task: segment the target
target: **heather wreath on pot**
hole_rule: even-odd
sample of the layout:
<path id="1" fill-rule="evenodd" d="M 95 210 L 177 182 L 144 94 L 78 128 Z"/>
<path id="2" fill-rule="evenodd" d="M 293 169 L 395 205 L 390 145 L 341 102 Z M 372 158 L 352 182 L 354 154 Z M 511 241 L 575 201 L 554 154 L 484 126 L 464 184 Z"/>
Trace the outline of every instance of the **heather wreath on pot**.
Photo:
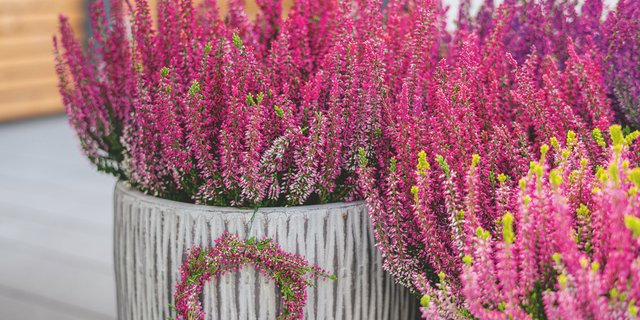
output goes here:
<path id="1" fill-rule="evenodd" d="M 87 157 L 101 170 L 115 175 L 121 180 L 115 188 L 115 258 L 119 319 L 154 319 L 177 315 L 168 305 L 175 302 L 173 288 L 181 281 L 178 270 L 190 247 L 209 248 L 218 240 L 239 245 L 232 249 L 250 255 L 258 268 L 263 267 L 250 239 L 270 237 L 285 252 L 294 253 L 336 276 L 336 281 L 318 282 L 317 287 L 307 291 L 309 303 L 301 307 L 302 297 L 284 301 L 290 317 L 362 319 L 409 319 L 417 312 L 415 295 L 395 283 L 382 269 L 380 253 L 375 249 L 369 217 L 357 185 L 358 149 L 373 154 L 372 143 L 381 136 L 380 112 L 385 98 L 384 60 L 381 54 L 383 40 L 369 26 L 382 24 L 381 1 L 297 0 L 284 19 L 280 0 L 257 0 L 260 10 L 254 20 L 245 13 L 243 0 L 229 0 L 226 16 L 217 9 L 217 1 L 159 0 L 156 19 L 151 17 L 147 0 L 127 1 L 111 1 L 107 11 L 102 1 L 90 2 L 91 34 L 85 47 L 76 39 L 65 17 L 61 18 L 61 36 L 55 43 L 60 88 L 71 126 L 75 129 Z M 216 318 L 277 317 L 277 290 L 252 270 L 244 270 L 214 279 L 203 287 L 181 287 L 189 292 L 182 306 L 201 303 L 202 310 Z M 216 248 L 207 263 L 225 257 Z M 283 269 L 271 273 L 281 280 L 291 269 Z M 225 241 L 225 234 L 234 234 L 243 241 Z M 216 271 L 205 266 L 195 271 L 210 275 Z M 190 296 L 191 290 L 205 290 L 203 295 Z M 181 308 L 182 316 L 190 317 L 188 310 Z M 271 248 L 260 241 L 263 250 Z M 246 259 L 240 254 L 228 257 Z"/>
<path id="2" fill-rule="evenodd" d="M 200 301 L 204 284 L 213 277 L 219 277 L 224 274 L 232 271 L 236 271 L 244 264 L 252 264 L 260 271 L 277 282 L 283 300 L 282 309 L 277 319 L 301 319 L 303 315 L 303 308 L 306 302 L 307 295 L 306 288 L 314 285 L 313 280 L 320 277 L 336 279 L 334 275 L 330 275 L 318 267 L 311 267 L 303 258 L 284 251 L 270 239 L 258 240 L 252 238 L 246 241 L 242 241 L 235 236 L 225 233 L 216 242 L 214 246 L 207 248 L 196 248 L 188 254 L 181 268 L 181 278 L 176 288 L 175 298 L 176 302 L 174 307 L 178 312 L 177 320 L 203 319 L 205 315 Z"/>

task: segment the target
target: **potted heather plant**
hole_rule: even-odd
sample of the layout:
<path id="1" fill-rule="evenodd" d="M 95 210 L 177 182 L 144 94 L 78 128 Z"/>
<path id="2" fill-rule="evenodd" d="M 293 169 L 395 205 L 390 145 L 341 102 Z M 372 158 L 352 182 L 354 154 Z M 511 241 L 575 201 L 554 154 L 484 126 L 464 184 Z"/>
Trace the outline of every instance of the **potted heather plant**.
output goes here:
<path id="1" fill-rule="evenodd" d="M 422 293 L 422 316 L 427 319 L 634 319 L 637 314 L 637 267 L 640 263 L 637 234 L 638 211 L 635 178 L 639 144 L 634 140 L 639 134 L 610 125 L 615 121 L 631 124 L 634 113 L 619 112 L 621 107 L 639 110 L 628 97 L 639 94 L 632 90 L 621 93 L 613 82 L 631 88 L 638 76 L 615 68 L 615 51 L 628 61 L 624 70 L 638 70 L 639 64 L 627 58 L 626 49 L 638 46 L 638 30 L 630 30 L 620 17 L 639 18 L 637 2 L 623 1 L 601 22 L 602 2 L 589 0 L 578 15 L 575 2 L 547 3 L 532 1 L 507 1 L 495 10 L 491 1 L 486 3 L 475 18 L 467 14 L 468 6 L 462 5 L 457 29 L 451 36 L 444 31 L 444 13 L 439 2 L 430 1 L 389 2 L 386 25 L 383 31 L 387 90 L 380 120 L 383 124 L 380 139 L 374 141 L 373 153 L 361 150 L 359 180 L 365 194 L 385 269 L 394 275 L 397 282 Z M 616 43 L 609 30 L 631 34 L 630 45 Z M 607 224 L 617 233 L 609 236 Z"/>
<path id="2" fill-rule="evenodd" d="M 219 267 L 200 266 L 180 276 L 178 269 L 188 248 L 212 246 L 215 239 L 231 232 L 246 242 L 221 238 L 223 245 L 236 244 L 261 268 L 267 258 L 253 251 L 254 238 L 270 237 L 287 252 L 298 254 L 336 277 L 336 281 L 321 282 L 308 293 L 307 305 L 295 317 L 318 319 L 405 319 L 414 317 L 417 302 L 409 291 L 397 285 L 382 271 L 380 254 L 375 247 L 366 207 L 357 188 L 358 149 L 366 155 L 383 132 L 379 120 L 385 92 L 384 61 L 380 55 L 382 40 L 374 28 L 382 26 L 381 1 L 300 0 L 296 1 L 288 17 L 283 20 L 280 0 L 258 0 L 261 12 L 251 21 L 243 9 L 243 0 L 229 0 L 229 13 L 223 18 L 214 0 L 207 0 L 195 5 L 191 0 L 159 1 L 157 19 L 154 23 L 146 0 L 111 1 L 108 15 L 101 0 L 90 4 L 92 34 L 85 49 L 77 42 L 65 17 L 61 17 L 61 38 L 55 42 L 60 88 L 71 126 L 75 129 L 85 153 L 98 170 L 113 174 L 120 179 L 115 189 L 115 258 L 119 319 L 162 319 L 175 315 L 168 306 L 175 301 L 173 289 L 180 279 L 187 281 L 191 276 L 219 274 Z M 178 287 L 180 316 L 193 317 L 180 303 L 202 304 L 204 312 L 221 319 L 255 317 L 268 319 L 277 316 L 278 297 L 273 283 L 244 268 L 240 272 L 213 279 L 194 300 L 192 283 Z M 268 271 L 283 277 L 291 268 Z M 237 269 L 240 264 L 219 264 Z"/>
<path id="3" fill-rule="evenodd" d="M 379 269 L 377 253 L 369 251 L 374 237 L 387 270 L 397 282 L 422 295 L 424 318 L 553 318 L 561 314 L 607 319 L 634 315 L 637 309 L 630 292 L 639 282 L 628 274 L 636 271 L 638 253 L 632 238 L 637 228 L 632 185 L 640 152 L 633 134 L 611 125 L 615 120 L 631 128 L 638 126 L 638 61 L 640 1 L 623 0 L 603 19 L 603 1 L 587 1 L 580 10 L 577 2 L 507 1 L 497 8 L 488 0 L 475 17 L 469 14 L 469 1 L 462 1 L 456 31 L 446 32 L 446 8 L 437 0 L 359 1 L 297 1 L 287 19 L 282 19 L 279 1 L 257 1 L 262 9 L 255 21 L 248 19 L 239 0 L 230 2 L 230 12 L 223 20 L 211 0 L 196 7 L 189 0 L 161 1 L 156 32 L 145 1 L 139 0 L 130 8 L 116 0 L 108 20 L 97 2 L 92 7 L 94 38 L 83 53 L 63 19 L 58 68 L 67 112 L 89 159 L 102 171 L 111 172 L 123 180 L 116 188 L 116 256 L 122 317 L 147 317 L 168 314 L 161 304 L 171 299 L 167 287 L 177 282 L 175 271 L 188 245 L 211 245 L 215 236 L 229 232 L 275 238 L 286 251 L 297 252 L 337 276 L 338 281 L 311 292 L 306 314 L 312 317 L 382 317 L 411 312 L 411 298 L 388 282 Z M 240 300 L 233 288 L 244 287 L 248 297 L 262 296 L 254 277 L 244 273 L 205 288 L 204 308 L 224 318 L 239 315 L 228 299 L 249 305 L 257 299 Z M 592 241 L 604 226 L 583 216 L 604 218 L 610 193 L 630 194 L 624 217 L 618 214 L 613 222 L 632 245 L 622 246 L 605 237 L 597 246 Z M 364 306 L 381 292 L 391 294 L 388 287 L 398 293 L 400 304 Z M 528 235 L 521 230 L 556 232 L 558 242 Z M 623 264 L 606 269 L 618 249 L 630 253 Z M 529 203 L 534 203 L 542 225 L 529 223 Z M 594 302 L 589 310 L 574 307 L 597 295 L 608 297 Z M 329 291 L 337 287 L 338 300 L 320 308 Z M 589 262 L 596 281 L 580 283 Z M 586 286 L 596 287 L 592 296 L 574 294 Z M 259 314 L 276 315 L 271 301 Z M 523 283 L 522 290 L 513 293 L 514 278 Z M 531 243 L 546 243 L 544 250 L 531 250 Z M 349 202 L 365 196 L 370 217 L 361 202 Z M 529 260 L 513 259 L 511 255 L 527 255 Z M 124 18 L 129 11 L 136 12 L 130 21 Z M 262 256 L 250 250 L 251 261 Z M 580 236 L 567 238 L 570 228 Z M 613 279 L 610 273 L 622 272 L 621 278 Z M 594 188 L 593 175 L 603 184 Z M 373 236 L 368 233 L 369 218 L 373 226 Z M 595 254 L 593 248 L 611 245 Z M 607 178 L 598 167 L 609 168 Z M 607 301 L 616 305 L 604 310 Z"/>

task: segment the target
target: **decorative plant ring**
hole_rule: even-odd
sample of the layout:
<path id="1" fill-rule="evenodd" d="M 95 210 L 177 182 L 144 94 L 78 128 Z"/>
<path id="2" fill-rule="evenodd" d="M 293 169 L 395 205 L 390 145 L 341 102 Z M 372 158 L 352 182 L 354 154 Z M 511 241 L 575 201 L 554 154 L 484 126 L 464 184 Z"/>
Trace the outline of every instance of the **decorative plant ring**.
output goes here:
<path id="1" fill-rule="evenodd" d="M 236 271 L 245 264 L 252 264 L 263 274 L 273 279 L 281 292 L 283 300 L 283 308 L 277 319 L 290 320 L 303 318 L 303 308 L 306 302 L 306 286 L 315 286 L 312 280 L 322 277 L 334 280 L 337 278 L 316 266 L 312 266 L 300 256 L 285 252 L 271 239 L 256 241 L 254 237 L 246 241 L 240 240 L 237 236 L 225 233 L 216 242 L 215 246 L 207 248 L 196 247 L 190 251 L 180 270 L 181 274 L 181 280 L 176 287 L 174 308 L 177 312 L 177 320 L 185 320 L 204 319 L 205 315 L 200 300 L 204 284 L 213 277 L 218 278 L 228 272 Z"/>

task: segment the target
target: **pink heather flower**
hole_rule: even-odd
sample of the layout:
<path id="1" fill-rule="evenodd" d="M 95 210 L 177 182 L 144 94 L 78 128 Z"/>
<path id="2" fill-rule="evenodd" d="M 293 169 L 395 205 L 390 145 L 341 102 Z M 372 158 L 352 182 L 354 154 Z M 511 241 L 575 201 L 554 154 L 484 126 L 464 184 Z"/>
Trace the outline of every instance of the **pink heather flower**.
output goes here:
<path id="1" fill-rule="evenodd" d="M 623 1 L 604 23 L 595 18 L 602 11 L 599 2 L 590 0 L 581 16 L 571 4 L 544 4 L 510 1 L 497 8 L 488 1 L 477 17 L 471 17 L 463 4 L 460 14 L 460 28 L 451 35 L 446 30 L 445 8 L 438 0 L 391 1 L 384 6 L 378 1 L 297 0 L 288 17 L 282 18 L 280 0 L 262 0 L 256 21 L 249 20 L 241 1 L 230 1 L 228 16 L 222 17 L 215 1 L 209 0 L 196 5 L 190 0 L 159 2 L 157 27 L 152 24 L 147 1 L 137 0 L 130 6 L 122 0 L 114 2 L 107 18 L 100 0 L 91 3 L 93 37 L 84 51 L 76 42 L 63 18 L 57 58 L 61 90 L 69 115 L 88 156 L 102 170 L 114 173 L 146 192 L 178 200 L 220 205 L 299 204 L 354 199 L 362 196 L 356 185 L 357 151 L 361 147 L 377 166 L 387 165 L 394 156 L 407 192 L 413 183 L 411 176 L 416 150 L 425 149 L 431 162 L 439 154 L 452 169 L 450 190 L 465 190 L 464 179 L 469 154 L 476 153 L 483 156 L 478 187 L 492 194 L 476 198 L 486 216 L 478 218 L 483 224 L 493 219 L 495 177 L 502 172 L 516 180 L 541 142 L 570 129 L 582 134 L 593 127 L 605 130 L 611 120 L 610 104 L 619 105 L 623 95 L 612 95 L 613 79 L 607 50 L 622 57 L 629 50 L 611 45 L 612 40 L 593 30 L 630 30 L 619 19 L 634 16 L 635 6 Z M 465 197 L 449 196 L 449 214 Z M 596 37 L 584 36 L 584 29 L 596 32 Z M 433 178 L 436 185 L 444 181 L 439 174 Z M 255 107 L 249 99 L 263 97 Z"/>
<path id="2" fill-rule="evenodd" d="M 625 136 L 619 126 L 611 126 L 610 133 L 612 143 L 610 160 L 601 167 L 590 165 L 573 133 L 568 135 L 568 143 L 562 147 L 556 140 L 552 143 L 562 158 L 549 157 L 549 147 L 543 145 L 540 160 L 531 164 L 530 171 L 519 183 L 518 206 L 515 212 L 505 211 L 495 226 L 497 235 L 480 227 L 467 235 L 475 241 L 468 242 L 460 277 L 463 287 L 458 296 L 457 312 L 467 315 L 461 318 L 501 319 L 558 318 L 585 319 L 632 319 L 638 315 L 638 266 L 640 262 L 640 224 L 639 209 L 640 168 L 632 168 L 628 160 L 628 148 L 640 134 L 635 132 Z M 578 206 L 574 202 L 583 188 L 589 189 L 592 196 Z M 422 293 L 432 298 L 438 294 L 432 287 L 420 289 Z"/>
<path id="3" fill-rule="evenodd" d="M 450 37 L 441 23 L 445 18 L 438 1 L 390 1 L 385 9 L 386 23 L 378 28 L 385 54 L 383 100 L 379 123 L 381 127 L 372 147 L 362 146 L 365 167 L 359 170 L 360 187 L 369 204 L 380 248 L 385 256 L 385 268 L 394 275 L 397 281 L 416 289 L 415 278 L 419 276 L 435 284 L 435 274 L 441 271 L 451 276 L 450 286 L 456 295 L 460 289 L 461 257 L 466 254 L 465 245 L 470 241 L 469 232 L 481 227 L 493 235 L 497 233 L 495 222 L 508 210 L 516 210 L 518 205 L 512 191 L 520 178 L 527 173 L 529 163 L 538 156 L 540 147 L 554 138 L 559 143 L 566 143 L 566 132 L 572 130 L 579 139 L 580 152 L 585 154 L 589 166 L 604 164 L 606 150 L 591 136 L 593 127 L 602 132 L 613 122 L 611 105 L 604 80 L 602 51 L 595 45 L 573 39 L 579 32 L 560 37 L 546 30 L 580 28 L 549 14 L 541 5 L 509 1 L 497 8 L 491 20 L 486 15 L 493 5 L 488 3 L 483 17 L 461 17 L 461 27 Z M 582 18 L 568 5 L 551 6 L 553 13 L 566 12 L 568 17 Z M 585 187 L 576 186 L 576 199 L 589 200 Z M 430 170 L 416 169 L 416 163 L 434 164 Z M 479 159 L 470 174 L 470 158 L 475 153 Z M 539 46 L 519 46 L 529 41 L 534 39 Z M 395 226 L 402 226 L 402 233 L 392 231 Z M 548 204 L 536 209 L 539 216 Z M 521 257 L 535 262 L 538 256 Z"/>
<path id="4" fill-rule="evenodd" d="M 384 47 L 381 1 L 343 2 L 335 0 L 297 1 L 286 18 L 282 18 L 282 5 L 280 0 L 260 0 L 260 10 L 255 22 L 248 17 L 241 0 L 230 0 L 228 14 L 222 17 L 214 0 L 207 0 L 196 5 L 192 0 L 158 2 L 158 17 L 154 26 L 147 1 L 112 1 L 110 17 L 106 16 L 102 0 L 94 0 L 91 5 L 92 35 L 87 48 L 80 48 L 65 18 L 61 18 L 61 38 L 56 43 L 56 56 L 61 92 L 72 125 L 76 130 L 87 155 L 100 170 L 112 173 L 143 191 L 163 198 L 211 205 L 260 206 L 297 205 L 361 199 L 356 178 L 358 148 L 365 148 L 370 155 L 377 152 L 373 145 L 382 132 L 381 114 L 386 91 Z"/>

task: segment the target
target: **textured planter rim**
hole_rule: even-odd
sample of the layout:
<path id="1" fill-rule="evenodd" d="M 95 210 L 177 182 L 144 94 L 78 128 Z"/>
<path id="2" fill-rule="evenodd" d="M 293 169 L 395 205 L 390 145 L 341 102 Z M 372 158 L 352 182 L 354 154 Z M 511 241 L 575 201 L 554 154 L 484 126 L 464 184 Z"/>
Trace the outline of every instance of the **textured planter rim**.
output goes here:
<path id="1" fill-rule="evenodd" d="M 123 193 L 137 198 L 146 203 L 153 204 L 160 204 L 168 208 L 180 210 L 181 209 L 207 212 L 226 213 L 240 213 L 253 214 L 257 210 L 245 207 L 217 206 L 202 205 L 176 201 L 162 198 L 147 194 L 138 190 L 131 186 L 129 182 L 120 179 L 116 184 L 116 189 Z M 321 204 L 293 206 L 273 207 L 258 207 L 257 212 L 265 213 L 276 212 L 281 213 L 289 211 L 298 211 L 302 209 L 311 211 L 318 210 L 348 208 L 362 205 L 367 203 L 363 200 L 347 202 L 336 202 Z"/>

